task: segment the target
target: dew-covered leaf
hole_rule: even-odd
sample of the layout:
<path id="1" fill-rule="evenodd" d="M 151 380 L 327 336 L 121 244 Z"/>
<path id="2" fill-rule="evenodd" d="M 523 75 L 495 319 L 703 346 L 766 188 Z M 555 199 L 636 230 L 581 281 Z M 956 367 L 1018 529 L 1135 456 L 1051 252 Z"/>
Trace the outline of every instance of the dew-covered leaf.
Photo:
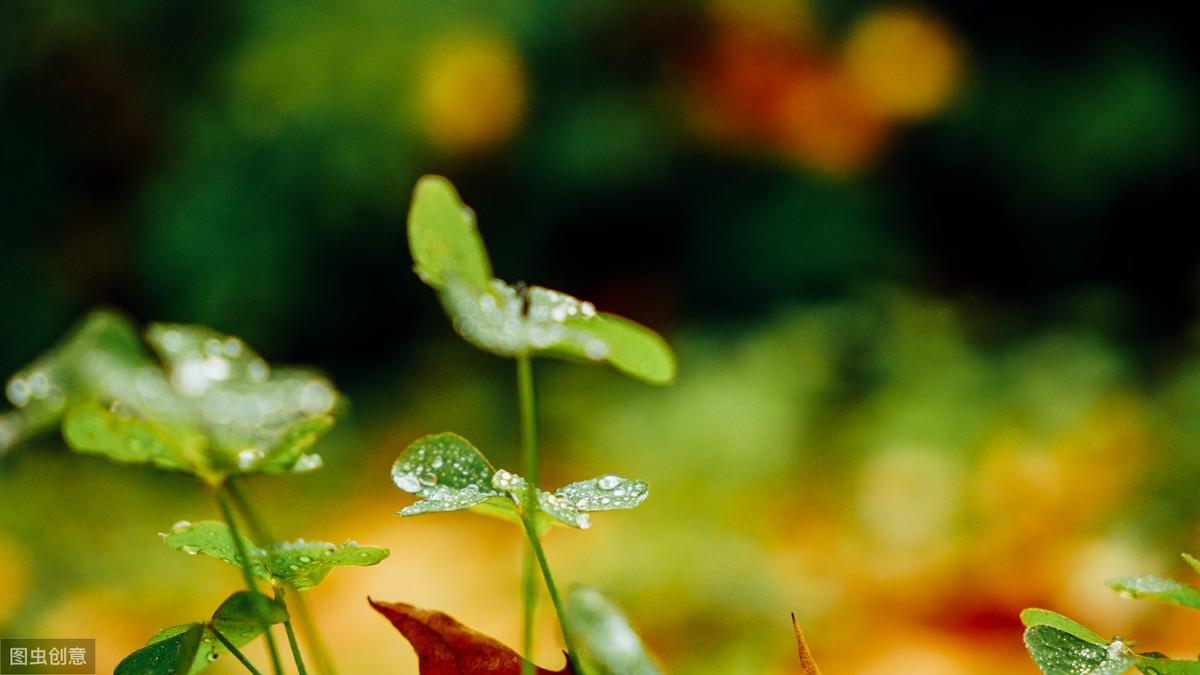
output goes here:
<path id="1" fill-rule="evenodd" d="M 96 399 L 108 399 L 135 386 L 143 369 L 155 365 L 152 358 L 140 341 L 132 324 L 119 314 L 106 310 L 96 310 L 91 313 L 57 344 L 25 368 L 8 379 L 5 390 L 7 397 L 16 409 L 0 417 L 0 454 L 19 441 L 58 424 L 65 412 L 80 402 Z"/>
<path id="2" fill-rule="evenodd" d="M 311 470 L 320 466 L 319 456 L 304 453 L 332 427 L 333 417 L 341 405 L 339 394 L 325 376 L 305 370 L 271 367 L 241 340 L 201 326 L 166 324 L 152 324 L 147 331 L 147 338 L 166 364 L 171 390 L 188 404 L 184 416 L 203 431 L 210 444 L 212 465 L 226 473 L 270 473 Z"/>
<path id="3" fill-rule="evenodd" d="M 194 523 L 182 521 L 173 526 L 169 532 L 163 534 L 164 541 L 170 546 L 191 555 L 202 554 L 241 567 L 240 555 L 231 535 L 231 531 L 225 523 L 214 521 L 201 521 Z M 257 577 L 269 581 L 271 576 L 262 551 L 248 537 L 240 535 L 245 550 L 251 553 L 251 569 Z"/>
<path id="4" fill-rule="evenodd" d="M 1116 640 L 1106 644 L 1095 644 L 1050 625 L 1038 624 L 1030 627 L 1025 631 L 1024 640 L 1034 662 L 1045 675 L 1121 675 L 1134 665 L 1135 658 L 1124 643 Z"/>
<path id="5" fill-rule="evenodd" d="M 94 401 L 76 405 L 64 418 L 62 432 L 67 443 L 78 452 L 103 456 L 113 461 L 132 464 L 151 464 L 164 469 L 189 472 L 197 472 L 205 469 L 202 452 L 203 440 L 187 429 L 167 430 L 153 421 L 139 417 L 119 406 L 105 407 Z"/>
<path id="6" fill-rule="evenodd" d="M 1107 644 L 1106 640 L 1081 624 L 1065 616 L 1049 610 L 1037 608 L 1031 608 L 1021 611 L 1020 618 L 1025 627 L 1029 628 L 1039 625 L 1049 626 L 1072 635 L 1077 638 L 1090 643 L 1100 645 Z"/>
<path id="7" fill-rule="evenodd" d="M 251 566 L 254 573 L 259 578 L 302 590 L 318 585 L 333 568 L 343 566 L 368 566 L 377 564 L 390 554 L 387 548 L 364 546 L 352 541 L 339 545 L 320 541 L 310 542 L 302 539 L 292 542 L 273 543 L 263 548 L 241 534 L 243 545 L 252 557 Z M 234 545 L 228 526 L 224 523 L 215 521 L 201 521 L 193 524 L 185 521 L 175 525 L 170 532 L 163 534 L 167 545 L 190 554 L 203 554 L 240 567 L 238 548 Z"/>
<path id="8" fill-rule="evenodd" d="M 145 646 L 129 655 L 117 665 L 113 675 L 175 675 L 194 672 L 193 667 L 204 636 L 205 628 L 204 623 L 192 623 L 170 629 L 156 636 Z"/>
<path id="9" fill-rule="evenodd" d="M 1200 609 L 1200 589 L 1169 579 L 1149 575 L 1137 577 L 1122 577 L 1109 580 L 1107 584 L 1113 589 L 1126 596 L 1136 598 L 1147 598 L 1192 609 Z"/>
<path id="10" fill-rule="evenodd" d="M 590 512 L 625 509 L 631 509 L 641 504 L 648 495 L 648 486 L 642 481 L 626 479 L 611 474 L 602 477 L 571 483 L 551 493 L 538 490 L 539 504 L 543 512 L 560 522 L 569 526 L 584 529 L 591 526 Z"/>
<path id="11" fill-rule="evenodd" d="M 450 433 L 440 433 L 423 437 L 414 442 L 397 458 L 392 468 L 392 478 L 399 489 L 422 498 L 400 511 L 400 515 L 408 516 L 426 513 L 452 511 L 466 509 L 496 497 L 504 497 L 504 492 L 492 486 L 494 469 L 483 454 L 468 441 L 460 436 Z"/>
<path id="12" fill-rule="evenodd" d="M 471 209 L 464 205 L 452 184 L 441 176 L 425 176 L 416 185 L 408 223 L 409 244 L 418 275 L 437 292 L 456 330 L 469 342 L 486 351 L 509 357 L 527 354 L 558 357 L 589 362 L 607 362 L 626 375 L 654 384 L 667 384 L 675 378 L 676 360 L 670 348 L 657 332 L 617 315 L 597 312 L 593 305 L 564 293 L 537 286 L 519 289 L 493 277 L 491 265 Z"/>
<path id="13" fill-rule="evenodd" d="M 474 213 L 461 200 L 454 186 L 444 177 L 431 175 L 420 178 L 415 189 L 408 222 L 409 245 L 418 275 L 428 284 L 436 289 L 441 289 L 453 278 L 476 288 L 484 288 L 492 276 L 491 264 L 476 225 Z"/>
<path id="14" fill-rule="evenodd" d="M 813 656 L 803 633 L 796 618 L 794 612 L 791 616 L 796 643 L 801 673 L 803 675 L 820 675 L 820 670 Z"/>
<path id="15" fill-rule="evenodd" d="M 666 384 L 674 379 L 676 366 L 674 355 L 661 336 L 644 326 L 615 315 L 597 312 L 592 304 L 563 293 L 537 286 L 530 287 L 522 292 L 498 279 L 493 279 L 484 289 L 451 280 L 440 292 L 443 304 L 457 331 L 469 342 L 486 351 L 510 357 L 526 354 L 557 357 L 589 362 L 607 362 L 629 376 L 654 384 Z"/>
<path id="16" fill-rule="evenodd" d="M 409 641 L 417 655 L 420 675 L 520 675 L 524 661 L 516 652 L 494 639 L 467 627 L 443 612 L 419 609 L 408 604 L 379 602 L 368 599 L 372 607 L 389 620 L 398 631 Z M 568 663 L 559 672 L 537 667 L 535 671 L 538 675 L 570 675 L 573 671 Z"/>
<path id="17" fill-rule="evenodd" d="M 595 589 L 576 584 L 569 590 L 566 607 L 567 621 L 587 671 L 593 675 L 660 675 L 661 670 L 647 651 L 641 640 L 619 608 Z"/>
<path id="18" fill-rule="evenodd" d="M 583 316 L 572 316 L 564 322 L 566 326 L 587 334 L 606 346 L 606 354 L 602 359 L 626 375 L 651 384 L 664 385 L 674 381 L 677 367 L 674 353 L 661 335 L 645 326 L 615 314 L 600 312 L 593 317 Z M 559 349 L 570 356 L 582 359 L 596 359 L 586 348 L 594 342 L 586 341 L 560 345 Z M 578 353 L 581 345 L 584 349 L 583 353 Z"/>
<path id="19" fill-rule="evenodd" d="M 379 563 L 389 555 L 389 550 L 385 548 L 359 545 L 351 540 L 340 546 L 324 542 L 309 542 L 300 540 L 266 546 L 266 556 L 271 574 L 279 583 L 301 590 L 318 585 L 336 566 L 371 566 Z"/>
<path id="20" fill-rule="evenodd" d="M 648 486 L 644 481 L 627 479 L 611 475 L 571 483 L 556 490 L 553 494 L 577 510 L 587 512 L 636 508 L 648 497 Z"/>

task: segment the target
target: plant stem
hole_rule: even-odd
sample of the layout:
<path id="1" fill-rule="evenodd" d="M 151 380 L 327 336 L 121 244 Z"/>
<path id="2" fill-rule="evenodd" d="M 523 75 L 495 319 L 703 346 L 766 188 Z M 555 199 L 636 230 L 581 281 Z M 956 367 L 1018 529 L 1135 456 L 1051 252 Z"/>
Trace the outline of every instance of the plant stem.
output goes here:
<path id="1" fill-rule="evenodd" d="M 536 521 L 540 508 L 535 494 L 540 481 L 539 453 L 536 423 L 536 406 L 531 358 L 527 353 L 517 356 L 517 373 L 524 470 L 528 485 L 522 510 L 522 520 L 529 542 L 529 551 L 524 558 L 523 589 L 525 663 L 522 669 L 525 675 L 532 675 L 534 667 L 532 662 L 534 610 L 536 606 L 536 588 L 532 582 L 533 573 L 531 569 L 533 560 L 539 565 L 548 592 L 558 617 L 569 664 L 577 675 L 583 675 L 574 649 L 563 606 L 539 537 Z"/>
<path id="2" fill-rule="evenodd" d="M 586 675 L 579 663 L 568 626 L 564 607 L 557 589 L 534 522 L 534 517 L 528 514 L 523 514 L 522 520 L 533 551 L 542 573 L 550 597 L 560 623 L 560 627 L 567 653 L 567 658 L 572 670 L 575 675 Z"/>
<path id="3" fill-rule="evenodd" d="M 335 668 L 310 612 L 300 592 L 292 589 L 292 600 L 291 607 L 310 648 L 310 655 L 316 659 L 318 671 L 326 675 L 336 675 Z M 235 506 L 247 524 L 255 540 L 261 544 L 277 542 L 266 528 L 242 490 L 234 479 L 230 478 L 226 483 Z"/>
<path id="4" fill-rule="evenodd" d="M 293 659 L 298 669 L 299 675 L 307 675 L 307 672 L 302 655 L 290 618 L 284 624 L 285 630 L 293 656 Z M 282 587 L 276 587 L 275 592 L 275 596 L 276 602 L 286 609 L 287 607 Z"/>
<path id="5" fill-rule="evenodd" d="M 525 657 L 522 668 L 523 675 L 533 675 L 534 667 L 532 661 L 533 657 L 536 608 L 538 597 L 537 582 L 537 565 L 535 555 L 531 545 L 525 544 L 522 560 L 521 590 L 523 601 L 523 635 L 522 652 Z"/>
<path id="6" fill-rule="evenodd" d="M 253 675 L 262 675 L 243 653 L 235 646 L 222 634 L 214 627 L 210 625 L 209 628 L 216 637 L 245 668 Z"/>
<path id="7" fill-rule="evenodd" d="M 227 486 L 223 485 L 216 490 L 217 502 L 229 530 L 240 559 L 240 565 L 247 588 L 253 593 L 256 600 L 256 604 L 272 660 L 273 672 L 277 675 L 282 675 L 283 671 L 279 654 L 271 629 L 270 623 L 266 616 L 264 601 L 256 583 L 252 567 L 252 561 L 238 528 L 226 494 Z"/>

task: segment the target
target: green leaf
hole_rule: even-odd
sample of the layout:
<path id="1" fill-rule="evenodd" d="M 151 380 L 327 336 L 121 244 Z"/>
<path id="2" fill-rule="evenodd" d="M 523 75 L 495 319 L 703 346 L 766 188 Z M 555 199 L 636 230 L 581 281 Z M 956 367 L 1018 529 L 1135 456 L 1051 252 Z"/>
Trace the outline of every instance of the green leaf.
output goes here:
<path id="1" fill-rule="evenodd" d="M 595 589 L 575 584 L 569 591 L 566 606 L 567 621 L 588 672 L 598 675 L 659 675 L 662 671 L 650 656 L 641 640 L 619 608 Z"/>
<path id="2" fill-rule="evenodd" d="M 1046 675 L 1120 675 L 1134 665 L 1135 658 L 1124 644 L 1118 640 L 1105 644 L 1096 644 L 1050 625 L 1039 624 L 1029 627 L 1025 632 L 1024 641 L 1036 665 Z"/>
<path id="3" fill-rule="evenodd" d="M 1200 560 L 1187 553 L 1182 553 L 1181 555 L 1183 558 L 1189 565 L 1192 569 L 1198 573 L 1200 573 Z"/>
<path id="4" fill-rule="evenodd" d="M 73 448 L 83 453 L 103 455 L 115 461 L 125 463 L 154 463 L 164 468 L 183 470 L 190 468 L 179 459 L 179 451 L 170 437 L 151 422 L 114 411 L 93 401 L 76 406 L 66 417 L 63 424 L 63 436 Z"/>
<path id="5" fill-rule="evenodd" d="M 469 508 L 493 498 L 503 498 L 505 493 L 492 485 L 494 470 L 484 455 L 467 440 L 453 433 L 440 433 L 423 437 L 409 445 L 393 464 L 392 477 L 396 485 L 403 491 L 419 496 L 420 500 L 400 511 L 399 515 L 408 516 L 426 513 L 452 511 Z"/>
<path id="6" fill-rule="evenodd" d="M 238 591 L 227 598 L 218 608 L 209 622 L 186 624 L 165 629 L 150 639 L 147 646 L 135 653 L 165 651 L 166 647 L 154 647 L 165 643 L 170 644 L 199 625 L 202 634 L 189 667 L 185 669 L 153 672 L 187 673 L 193 675 L 204 670 L 223 653 L 229 652 L 213 633 L 214 628 L 236 647 L 242 647 L 264 633 L 256 602 L 262 601 L 266 618 L 270 624 L 282 623 L 288 619 L 287 611 L 280 604 L 264 595 L 247 591 Z"/>
<path id="7" fill-rule="evenodd" d="M 573 318 L 566 321 L 567 325 L 590 333 L 597 339 L 607 345 L 608 350 L 607 361 L 623 373 L 651 384 L 664 385 L 674 381 L 677 367 L 675 356 L 666 342 L 659 334 L 644 326 L 620 316 L 603 312 L 592 318 Z"/>
<path id="8" fill-rule="evenodd" d="M 407 516 L 472 508 L 482 513 L 520 522 L 521 507 L 529 486 L 523 477 L 505 470 L 496 470 L 481 452 L 467 440 L 453 433 L 441 433 L 422 437 L 410 445 L 398 458 L 392 468 L 393 480 L 400 489 L 420 497 L 419 501 L 401 510 L 398 515 Z M 552 493 L 536 490 L 540 510 L 538 526 L 545 525 L 542 516 L 571 527 L 586 528 L 590 526 L 588 512 L 632 508 L 644 501 L 649 491 L 644 482 L 608 475 L 567 485 Z"/>
<path id="9" fill-rule="evenodd" d="M 492 276 L 491 264 L 476 225 L 474 213 L 463 203 L 451 182 L 441 176 L 425 176 L 419 180 L 415 189 L 408 222 L 408 239 L 416 271 L 423 281 L 436 289 L 442 289 L 450 280 L 457 280 L 477 289 L 485 288 Z"/>
<path id="10" fill-rule="evenodd" d="M 191 555 L 202 554 L 225 562 L 238 567 L 241 566 L 240 555 L 227 525 L 217 521 L 202 521 L 195 523 L 181 521 L 172 527 L 171 531 L 163 534 L 164 541 L 170 546 Z M 257 577 L 270 581 L 271 575 L 264 559 L 265 554 L 248 538 L 240 534 L 245 551 L 251 552 L 251 569 Z"/>
<path id="11" fill-rule="evenodd" d="M 250 642 L 264 632 L 262 624 L 263 618 L 272 625 L 285 622 L 289 618 L 286 609 L 277 602 L 260 593 L 243 590 L 234 593 L 225 600 L 214 613 L 211 620 L 211 626 L 218 631 L 232 643 L 239 647 Z M 264 618 L 259 617 L 259 602 L 265 610 Z"/>
<path id="12" fill-rule="evenodd" d="M 377 564 L 389 556 L 389 550 L 381 547 L 363 546 L 351 541 L 339 546 L 324 542 L 307 542 L 299 540 L 294 542 L 287 542 L 266 546 L 266 553 L 271 574 L 277 582 L 299 590 L 306 589 L 318 585 L 333 568 L 341 566 L 369 566 Z"/>
<path id="13" fill-rule="evenodd" d="M 292 542 L 273 543 L 263 548 L 256 546 L 254 542 L 242 535 L 243 545 L 252 557 L 251 567 L 254 573 L 259 578 L 302 590 L 319 584 L 333 568 L 341 566 L 370 566 L 378 563 L 390 555 L 387 548 L 363 546 L 351 541 L 340 546 L 325 542 L 308 542 L 302 539 Z M 167 545 L 191 554 L 203 554 L 240 567 L 239 556 L 226 524 L 214 521 L 203 521 L 193 524 L 185 521 L 174 526 L 171 532 L 163 534 Z"/>
<path id="14" fill-rule="evenodd" d="M 1200 609 L 1200 589 L 1191 586 L 1174 580 L 1148 575 L 1139 577 L 1124 577 L 1112 579 L 1106 583 L 1109 587 L 1128 597 L 1139 598 L 1147 598 L 1192 609 Z"/>
<path id="15" fill-rule="evenodd" d="M 1022 624 L 1028 628 L 1039 625 L 1047 625 L 1072 635 L 1084 641 L 1099 645 L 1106 645 L 1107 641 L 1089 629 L 1075 621 L 1062 615 L 1049 610 L 1034 608 L 1022 610 L 1020 617 Z"/>
<path id="16" fill-rule="evenodd" d="M 588 362 L 607 362 L 629 376 L 653 384 L 666 384 L 674 380 L 676 368 L 674 355 L 661 336 L 645 327 L 616 315 L 597 312 L 593 305 L 563 293 L 536 286 L 521 291 L 494 278 L 486 288 L 478 288 L 452 280 L 446 284 L 441 293 L 442 302 L 456 329 L 467 341 L 484 350 L 509 358 L 525 353 Z"/>
<path id="17" fill-rule="evenodd" d="M 121 661 L 114 671 L 114 675 L 172 675 L 195 672 L 193 667 L 204 636 L 205 626 L 201 623 L 192 623 L 170 629 L 156 636 L 144 647 L 134 652 Z"/>
<path id="18" fill-rule="evenodd" d="M 144 367 L 154 367 L 154 361 L 140 341 L 131 323 L 115 312 L 98 310 L 91 313 L 61 341 L 24 369 L 11 377 L 7 382 L 6 395 L 17 410 L 5 415 L 7 422 L 0 430 L 0 453 L 20 440 L 58 424 L 64 414 L 79 402 L 100 398 L 106 399 L 133 387 Z"/>
<path id="19" fill-rule="evenodd" d="M 241 340 L 201 326 L 153 324 L 147 330 L 147 339 L 166 363 L 172 392 L 183 401 L 181 417 L 200 428 L 211 445 L 210 462 L 214 469 L 229 474 L 305 471 L 320 467 L 320 456 L 303 454 L 333 426 L 333 415 L 341 408 L 341 398 L 328 379 L 314 372 L 296 369 L 273 369 Z"/>
<path id="20" fill-rule="evenodd" d="M 625 479 L 611 474 L 601 477 L 571 483 L 555 491 L 554 496 L 579 511 L 588 512 L 627 509 L 631 509 L 641 504 L 648 497 L 648 486 L 644 481 Z"/>
<path id="21" fill-rule="evenodd" d="M 452 184 L 440 176 L 426 176 L 418 182 L 410 211 L 408 228 L 409 244 L 419 277 L 436 290 L 457 331 L 470 343 L 486 351 L 508 357 L 529 354 L 589 362 L 606 362 L 629 376 L 653 384 L 667 384 L 675 378 L 676 360 L 668 345 L 655 331 L 617 315 L 598 313 L 592 304 L 563 293 L 538 286 L 520 290 L 492 276 L 492 269 L 472 211 L 463 204 Z"/>
<path id="22" fill-rule="evenodd" d="M 1200 675 L 1200 662 L 1194 661 L 1186 661 L 1169 659 L 1158 655 L 1136 655 L 1136 662 L 1137 668 L 1147 675 Z"/>

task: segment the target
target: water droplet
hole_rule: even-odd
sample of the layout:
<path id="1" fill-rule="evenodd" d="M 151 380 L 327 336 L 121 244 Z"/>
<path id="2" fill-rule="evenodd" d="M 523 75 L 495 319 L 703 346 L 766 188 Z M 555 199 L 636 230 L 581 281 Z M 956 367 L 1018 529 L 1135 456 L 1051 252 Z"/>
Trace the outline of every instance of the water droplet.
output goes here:
<path id="1" fill-rule="evenodd" d="M 600 489 L 607 490 L 612 490 L 622 483 L 622 480 L 619 476 L 611 475 L 606 475 L 597 480 L 597 484 Z"/>
<path id="2" fill-rule="evenodd" d="M 311 563 L 313 559 L 311 557 L 307 556 L 300 556 L 298 559 L 300 563 Z"/>
<path id="3" fill-rule="evenodd" d="M 224 380 L 229 377 L 231 369 L 229 361 L 223 357 L 217 356 L 210 356 L 203 361 L 203 368 L 204 376 L 212 380 Z"/>
<path id="4" fill-rule="evenodd" d="M 394 477 L 395 484 L 401 489 L 407 492 L 415 494 L 420 492 L 422 487 L 421 483 L 416 477 L 411 474 L 401 474 Z"/>
<path id="5" fill-rule="evenodd" d="M 223 342 L 222 349 L 224 355 L 230 358 L 236 358 L 241 355 L 243 348 L 242 342 L 238 338 L 230 337 Z"/>
<path id="6" fill-rule="evenodd" d="M 1107 650 L 1108 658 L 1113 659 L 1119 659 L 1124 654 L 1126 647 L 1124 642 L 1120 638 L 1116 638 L 1107 645 Z"/>
<path id="7" fill-rule="evenodd" d="M 256 448 L 247 448 L 237 453 L 236 458 L 237 464 L 240 469 L 244 471 L 249 470 L 258 465 L 265 457 L 265 453 L 262 449 Z"/>
<path id="8" fill-rule="evenodd" d="M 432 459 L 430 464 L 433 469 L 440 469 L 444 464 L 444 460 L 442 457 L 438 456 Z"/>
<path id="9" fill-rule="evenodd" d="M 10 401 L 17 407 L 24 407 L 30 401 L 30 392 L 28 384 L 23 378 L 15 377 L 9 381 L 7 389 L 7 395 Z"/>
<path id="10" fill-rule="evenodd" d="M 326 413 L 332 408 L 335 402 L 335 394 L 329 386 L 319 381 L 314 381 L 305 385 L 300 393 L 299 400 L 300 407 L 306 414 L 313 415 Z"/>
<path id="11" fill-rule="evenodd" d="M 193 525 L 190 521 L 182 520 L 175 523 L 171 528 L 172 532 L 176 533 L 189 528 Z"/>
<path id="12" fill-rule="evenodd" d="M 302 454 L 295 462 L 292 466 L 291 470 L 296 473 L 302 473 L 312 471 L 323 467 L 323 460 L 320 455 L 313 453 L 307 454 Z"/>
<path id="13" fill-rule="evenodd" d="M 581 513 L 576 516 L 575 521 L 577 526 L 582 529 L 586 529 L 590 528 L 591 524 L 591 519 L 589 514 Z"/>

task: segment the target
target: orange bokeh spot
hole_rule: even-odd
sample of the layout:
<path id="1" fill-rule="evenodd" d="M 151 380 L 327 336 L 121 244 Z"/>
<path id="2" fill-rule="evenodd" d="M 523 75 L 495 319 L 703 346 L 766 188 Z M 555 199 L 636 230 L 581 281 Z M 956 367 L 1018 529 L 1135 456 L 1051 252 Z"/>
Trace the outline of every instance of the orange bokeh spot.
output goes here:
<path id="1" fill-rule="evenodd" d="M 526 108 L 527 86 L 524 67 L 514 45 L 504 36 L 482 33 L 465 33 L 442 39 L 436 43 L 427 55 L 419 76 L 417 110 L 420 127 L 431 142 L 446 152 L 461 153 L 483 150 L 496 146 L 509 138 L 521 122 Z"/>
<path id="2" fill-rule="evenodd" d="M 944 106 L 957 88 L 962 67 L 962 56 L 958 44 L 946 27 L 932 17 L 912 9 L 890 8 L 869 14 L 854 27 L 843 49 L 844 66 L 855 84 L 882 114 L 899 118 L 912 119 L 928 116 Z"/>

